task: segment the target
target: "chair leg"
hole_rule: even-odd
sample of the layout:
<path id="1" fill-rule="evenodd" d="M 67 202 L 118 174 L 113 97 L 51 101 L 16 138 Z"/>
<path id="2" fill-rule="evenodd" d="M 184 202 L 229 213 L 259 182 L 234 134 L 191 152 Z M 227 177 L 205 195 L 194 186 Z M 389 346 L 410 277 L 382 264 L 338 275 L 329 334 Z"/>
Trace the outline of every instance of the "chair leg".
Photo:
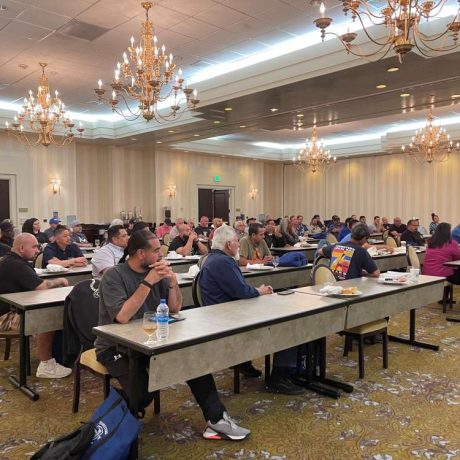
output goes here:
<path id="1" fill-rule="evenodd" d="M 81 366 L 79 361 L 78 359 L 75 363 L 74 368 L 74 380 L 73 397 L 72 412 L 76 414 L 79 410 L 80 388 L 81 370 Z"/>
<path id="2" fill-rule="evenodd" d="M 235 394 L 239 394 L 240 392 L 240 378 L 239 365 L 235 365 L 237 366 L 234 366 L 234 392 Z"/>
<path id="3" fill-rule="evenodd" d="M 268 386 L 270 377 L 271 369 L 271 355 L 265 355 L 265 385 Z"/>
<path id="4" fill-rule="evenodd" d="M 363 379 L 365 374 L 364 369 L 364 338 L 361 334 L 359 337 L 358 345 L 358 349 L 359 369 L 359 379 Z"/>
<path id="5" fill-rule="evenodd" d="M 104 398 L 105 400 L 108 396 L 110 392 L 110 378 L 111 378 L 110 374 L 104 374 L 103 377 L 103 384 Z"/>
<path id="6" fill-rule="evenodd" d="M 454 301 L 453 300 L 454 286 L 452 285 L 449 286 L 450 294 L 450 307 L 452 310 L 453 306 Z"/>
<path id="7" fill-rule="evenodd" d="M 447 300 L 449 293 L 449 286 L 444 286 L 443 293 L 442 306 L 443 304 L 443 313 L 446 313 Z"/>
<path id="8" fill-rule="evenodd" d="M 350 347 L 351 338 L 349 335 L 345 334 L 344 347 L 343 352 L 343 356 L 346 357 L 348 356 L 348 354 Z"/>
<path id="9" fill-rule="evenodd" d="M 154 391 L 153 395 L 154 409 L 154 414 L 159 414 L 161 409 L 160 398 L 160 391 L 158 390 L 159 391 Z"/>
<path id="10" fill-rule="evenodd" d="M 26 367 L 27 375 L 30 376 L 31 376 L 31 361 L 30 356 L 31 358 L 30 345 L 30 336 L 27 336 L 26 339 Z"/>
<path id="11" fill-rule="evenodd" d="M 388 368 L 388 334 L 386 329 L 382 334 L 383 352 L 383 368 L 386 369 Z"/>
<path id="12" fill-rule="evenodd" d="M 9 338 L 5 338 L 5 344 L 4 359 L 5 361 L 9 360 L 10 356 L 11 343 L 11 339 Z"/>

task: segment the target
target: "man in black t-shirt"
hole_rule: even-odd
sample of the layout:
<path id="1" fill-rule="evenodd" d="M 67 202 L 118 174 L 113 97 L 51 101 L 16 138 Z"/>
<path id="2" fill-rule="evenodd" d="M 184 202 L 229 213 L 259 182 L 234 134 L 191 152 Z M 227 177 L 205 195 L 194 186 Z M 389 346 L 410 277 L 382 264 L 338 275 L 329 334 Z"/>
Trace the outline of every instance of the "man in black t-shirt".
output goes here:
<path id="1" fill-rule="evenodd" d="M 0 294 L 48 289 L 56 287 L 68 286 L 68 281 L 64 278 L 59 278 L 44 280 L 39 277 L 36 273 L 30 262 L 38 253 L 38 243 L 36 237 L 28 233 L 21 233 L 15 239 L 11 252 L 5 256 L 0 261 Z M 57 363 L 52 356 L 52 348 L 54 332 L 37 334 L 37 346 L 40 363 L 37 370 L 36 376 L 42 378 L 61 378 L 70 375 L 71 369 L 66 368 Z M 0 302 L 0 314 L 7 313 L 10 308 L 8 304 Z"/>
<path id="2" fill-rule="evenodd" d="M 199 224 L 194 230 L 197 235 L 202 235 L 206 238 L 208 236 L 211 230 L 209 227 L 209 218 L 206 216 L 202 216 L 200 219 Z"/>
<path id="3" fill-rule="evenodd" d="M 401 235 L 401 241 L 406 241 L 410 245 L 421 246 L 425 245 L 423 237 L 418 230 L 418 220 L 414 219 L 410 219 L 407 224 L 407 228 Z"/>
<path id="4" fill-rule="evenodd" d="M 208 251 L 207 246 L 198 240 L 198 236 L 195 232 L 191 231 L 190 227 L 186 224 L 179 225 L 179 235 L 171 241 L 169 247 L 169 251 L 175 251 L 179 254 L 186 256 L 197 254 L 206 254 Z"/>
<path id="5" fill-rule="evenodd" d="M 102 278 L 100 286 L 99 325 L 118 323 L 126 324 L 132 320 L 142 318 L 144 312 L 154 311 L 162 298 L 166 300 L 172 313 L 180 312 L 182 302 L 182 297 L 176 276 L 168 265 L 161 261 L 160 244 L 156 236 L 148 232 L 134 232 L 130 238 L 127 247 L 129 259 L 125 262 L 107 270 Z M 187 382 L 202 411 L 207 423 L 203 436 L 206 439 L 217 439 L 240 440 L 245 439 L 251 432 L 237 425 L 228 415 L 218 395 L 214 380 L 210 373 Z M 129 394 L 129 356 L 116 348 L 115 344 L 104 338 L 98 337 L 95 342 L 97 359 L 106 366 L 112 376 L 117 378 L 125 392 Z M 148 391 L 148 369 L 150 356 L 142 355 L 139 359 L 139 372 L 135 381 L 138 398 L 138 409 L 141 411 L 150 404 L 153 398 L 153 393 Z"/>
<path id="6" fill-rule="evenodd" d="M 76 244 L 71 242 L 71 237 L 69 229 L 65 226 L 59 225 L 55 230 L 54 235 L 55 239 L 54 243 L 50 243 L 44 248 L 42 266 L 44 269 L 49 263 L 64 266 L 62 267 L 86 266 L 88 263 L 81 250 Z"/>
<path id="7" fill-rule="evenodd" d="M 407 229 L 406 225 L 402 223 L 402 221 L 400 217 L 395 217 L 393 223 L 389 228 L 389 233 L 392 237 L 396 238 L 401 236 L 403 232 Z"/>
<path id="8" fill-rule="evenodd" d="M 362 247 L 367 241 L 370 235 L 369 229 L 366 224 L 358 224 L 352 229 L 350 242 L 344 243 L 340 243 L 330 246 L 324 246 L 318 252 L 325 257 L 330 258 L 330 268 L 337 280 L 361 278 L 363 270 L 373 277 L 377 277 L 381 274 L 375 263 L 369 254 L 367 250 Z"/>

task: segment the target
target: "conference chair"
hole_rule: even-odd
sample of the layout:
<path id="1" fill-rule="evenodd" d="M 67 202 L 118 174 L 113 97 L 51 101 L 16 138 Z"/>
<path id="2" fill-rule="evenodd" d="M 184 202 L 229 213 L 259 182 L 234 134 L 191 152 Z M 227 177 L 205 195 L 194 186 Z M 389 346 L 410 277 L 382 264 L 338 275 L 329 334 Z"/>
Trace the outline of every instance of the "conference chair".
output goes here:
<path id="1" fill-rule="evenodd" d="M 164 244 L 163 243 L 160 247 L 160 252 L 162 256 L 162 257 L 166 257 L 168 253 L 169 249 L 169 246 L 168 246 Z"/>
<path id="2" fill-rule="evenodd" d="M 199 283 L 201 272 L 201 270 L 195 277 L 192 284 L 192 297 L 195 307 L 203 307 L 201 289 Z M 234 393 L 239 395 L 240 391 L 240 372 L 239 365 L 233 366 L 234 376 Z M 265 384 L 268 385 L 270 375 L 271 363 L 270 355 L 265 355 Z M 207 255 L 201 259 L 202 261 L 200 268 L 202 267 L 205 259 L 206 259 Z"/>
<path id="3" fill-rule="evenodd" d="M 64 334 L 69 340 L 73 333 L 75 338 L 80 343 L 80 351 L 74 363 L 74 384 L 72 408 L 72 413 L 77 413 L 79 409 L 81 382 L 81 370 L 84 369 L 101 378 L 103 382 L 103 388 L 104 400 L 110 392 L 110 384 L 111 376 L 107 369 L 97 360 L 94 345 L 95 336 L 92 331 L 93 327 L 97 326 L 99 313 L 99 294 L 95 280 L 84 280 L 75 285 L 65 301 L 64 310 Z M 154 413 L 160 413 L 160 394 L 158 390 L 154 396 Z"/>
<path id="4" fill-rule="evenodd" d="M 338 243 L 336 236 L 331 233 L 328 233 L 326 237 L 327 242 L 331 244 L 335 244 Z"/>
<path id="5" fill-rule="evenodd" d="M 382 239 L 384 240 L 385 243 L 389 235 L 389 230 L 385 230 L 382 235 Z"/>
<path id="6" fill-rule="evenodd" d="M 408 246 L 407 249 L 407 255 L 409 266 L 412 266 L 413 268 L 420 269 L 421 267 L 416 251 L 413 246 Z"/>
<path id="7" fill-rule="evenodd" d="M 43 255 L 43 251 L 40 251 L 35 258 L 33 262 L 34 269 L 35 268 L 42 268 Z"/>
<path id="8" fill-rule="evenodd" d="M 364 365 L 364 338 L 371 338 L 380 335 L 382 336 L 383 349 L 383 367 L 388 369 L 388 346 L 387 321 L 386 319 L 382 319 L 344 330 L 343 332 L 345 339 L 343 356 L 348 356 L 348 354 L 352 349 L 352 343 L 355 339 L 358 343 L 358 352 L 359 374 L 359 378 L 363 379 L 365 374 Z M 327 266 L 317 266 L 313 273 L 313 284 L 322 284 L 327 282 L 332 283 L 337 282 L 333 273 Z"/>
<path id="9" fill-rule="evenodd" d="M 169 233 L 163 236 L 163 245 L 165 245 L 169 247 L 171 239 L 171 237 Z"/>
<path id="10" fill-rule="evenodd" d="M 396 240 L 392 237 L 390 236 L 389 235 L 385 241 L 385 244 L 389 247 L 393 248 L 397 248 L 398 246 Z"/>

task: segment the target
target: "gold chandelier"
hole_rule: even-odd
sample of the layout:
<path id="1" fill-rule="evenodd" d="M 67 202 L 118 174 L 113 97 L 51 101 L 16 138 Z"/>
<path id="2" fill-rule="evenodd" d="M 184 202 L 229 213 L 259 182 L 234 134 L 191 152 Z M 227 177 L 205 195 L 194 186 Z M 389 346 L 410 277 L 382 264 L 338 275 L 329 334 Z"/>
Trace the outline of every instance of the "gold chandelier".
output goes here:
<path id="1" fill-rule="evenodd" d="M 45 73 L 45 69 L 48 63 L 39 63 L 42 69 L 36 99 L 30 89 L 28 98 L 24 98 L 23 105 L 11 124 L 9 122 L 5 122 L 7 133 L 15 136 L 22 144 L 30 146 L 40 145 L 47 146 L 51 144 L 61 146 L 71 143 L 74 138 L 75 133 L 72 131 L 75 125 L 70 117 L 70 112 L 65 113 L 65 104 L 61 101 L 58 91 L 55 91 L 55 97 L 51 98 L 48 79 Z M 36 134 L 36 139 L 30 139 L 27 134 L 24 127 L 26 123 L 31 131 Z M 81 137 L 84 129 L 80 121 L 79 127 L 75 129 Z M 64 133 L 55 133 L 56 128 L 62 128 Z M 59 139 L 55 138 L 56 135 L 63 136 Z"/>
<path id="2" fill-rule="evenodd" d="M 453 150 L 460 151 L 460 144 L 458 141 L 455 146 L 447 133 L 445 128 L 441 126 L 434 126 L 433 121 L 434 119 L 431 108 L 430 110 L 425 127 L 416 131 L 415 136 L 414 135 L 407 149 L 404 144 L 401 148 L 403 153 L 407 153 L 419 162 L 425 162 L 429 163 L 446 161 Z"/>
<path id="3" fill-rule="evenodd" d="M 339 38 L 348 53 L 365 59 L 372 58 L 379 60 L 385 58 L 392 49 L 402 63 L 405 55 L 415 48 L 425 57 L 431 57 L 439 53 L 452 51 L 460 46 L 458 42 L 460 27 L 460 5 L 453 19 L 448 23 L 444 31 L 436 34 L 424 34 L 420 28 L 420 24 L 436 18 L 447 4 L 448 0 L 431 1 L 407 0 L 384 0 L 384 7 L 376 12 L 375 5 L 369 0 L 340 0 L 346 16 L 350 15 L 354 23 L 358 18 L 366 38 L 376 46 L 374 50 L 367 53 L 361 50 L 360 45 L 354 45 L 353 41 L 358 37 L 357 33 L 348 31 L 341 35 L 325 31 L 333 22 L 332 18 L 325 17 L 325 8 L 322 2 L 320 9 L 322 16 L 314 21 L 315 25 L 320 29 L 323 42 L 326 34 L 332 34 Z M 382 39 L 374 38 L 366 27 L 375 26 L 380 26 L 377 31 L 386 28 L 386 37 Z M 378 36 L 384 36 L 383 30 Z"/>
<path id="4" fill-rule="evenodd" d="M 169 121 L 184 113 L 187 109 L 194 110 L 199 102 L 196 90 L 185 84 L 181 69 L 175 74 L 176 66 L 173 62 L 173 54 L 167 55 L 165 45 L 159 47 L 157 38 L 154 34 L 154 27 L 149 18 L 149 10 L 154 4 L 147 1 L 141 3 L 146 15 L 146 20 L 142 24 L 142 30 L 139 44 L 135 47 L 135 39 L 131 37 L 130 45 L 124 53 L 122 62 L 117 63 L 114 79 L 110 85 L 112 89 L 110 98 L 104 98 L 105 91 L 102 81 L 98 80 L 98 87 L 94 90 L 100 102 L 105 101 L 111 105 L 112 111 L 122 116 L 129 121 L 135 120 L 141 116 L 148 121 L 154 119 L 159 123 Z M 159 104 L 171 100 L 167 113 L 160 113 Z M 137 102 L 137 107 L 134 109 L 130 106 L 130 102 Z M 186 102 L 186 106 L 181 109 L 181 102 Z"/>
<path id="5" fill-rule="evenodd" d="M 336 164 L 336 157 L 331 157 L 329 150 L 326 149 L 322 140 L 318 142 L 316 126 L 313 126 L 313 130 L 311 140 L 306 139 L 306 147 L 300 150 L 298 155 L 293 157 L 293 163 L 301 170 L 305 172 L 309 170 L 314 173 L 317 171 L 324 172 L 327 170 L 332 163 Z"/>

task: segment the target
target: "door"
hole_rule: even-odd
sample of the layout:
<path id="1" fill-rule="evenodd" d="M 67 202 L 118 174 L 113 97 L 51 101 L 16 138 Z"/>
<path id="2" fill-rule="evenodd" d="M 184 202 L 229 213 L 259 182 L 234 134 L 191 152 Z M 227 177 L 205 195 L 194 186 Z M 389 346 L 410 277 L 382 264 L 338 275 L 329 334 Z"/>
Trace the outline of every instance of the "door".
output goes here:
<path id="1" fill-rule="evenodd" d="M 230 191 L 226 189 L 198 188 L 198 208 L 199 214 L 198 219 L 202 216 L 208 216 L 211 220 L 215 217 L 223 218 L 224 222 L 229 222 L 230 218 L 230 207 L 229 203 L 230 199 Z"/>
<path id="2" fill-rule="evenodd" d="M 214 217 L 218 217 L 223 219 L 223 221 L 229 223 L 229 190 L 213 190 L 214 206 Z"/>
<path id="3" fill-rule="evenodd" d="M 213 189 L 199 188 L 198 191 L 198 208 L 199 212 L 198 219 L 202 216 L 208 216 L 211 220 L 214 216 L 213 205 Z"/>
<path id="4" fill-rule="evenodd" d="M 0 222 L 6 219 L 12 219 L 11 213 L 10 202 L 10 180 L 6 179 L 0 179 Z"/>

